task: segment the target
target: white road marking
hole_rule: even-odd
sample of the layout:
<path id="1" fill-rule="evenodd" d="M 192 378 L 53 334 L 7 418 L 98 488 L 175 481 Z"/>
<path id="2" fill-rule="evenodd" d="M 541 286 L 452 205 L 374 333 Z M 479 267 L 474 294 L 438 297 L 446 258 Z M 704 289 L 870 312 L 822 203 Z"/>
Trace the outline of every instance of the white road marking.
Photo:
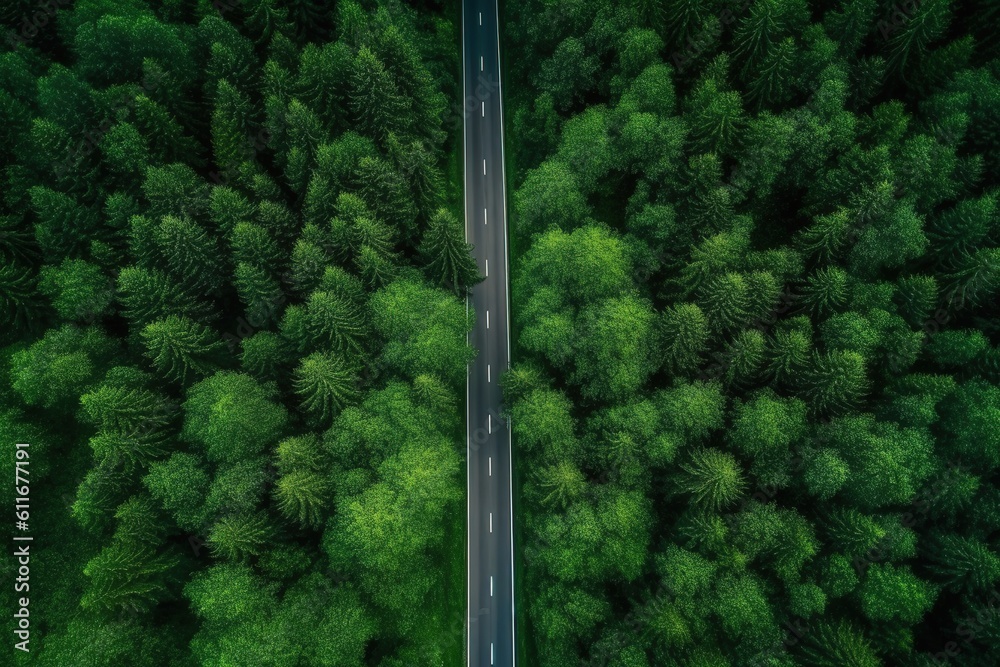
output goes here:
<path id="1" fill-rule="evenodd" d="M 491 381 L 491 373 L 490 366 L 488 363 L 488 383 L 492 382 Z"/>
<path id="2" fill-rule="evenodd" d="M 481 104 L 481 115 L 484 119 L 485 117 L 485 104 Z"/>
<path id="3" fill-rule="evenodd" d="M 482 25 L 482 12 L 480 12 L 479 15 L 479 24 Z"/>
<path id="4" fill-rule="evenodd" d="M 490 579 L 491 598 L 494 594 L 493 581 L 493 577 L 491 574 Z"/>
<path id="5" fill-rule="evenodd" d="M 488 212 L 486 208 L 484 208 L 484 224 L 488 224 Z"/>
<path id="6" fill-rule="evenodd" d="M 486 326 L 488 330 L 490 328 L 489 319 L 489 312 L 487 309 L 486 314 Z"/>
<path id="7" fill-rule="evenodd" d="M 483 169 L 484 177 L 486 174 L 487 162 L 485 158 L 483 160 Z"/>
<path id="8" fill-rule="evenodd" d="M 489 515 L 489 519 L 490 531 L 492 534 L 493 530 L 493 518 L 492 511 Z"/>
<path id="9" fill-rule="evenodd" d="M 489 476 L 492 476 L 492 457 L 488 457 L 489 471 Z"/>
<path id="10" fill-rule="evenodd" d="M 491 641 L 491 665 L 495 664 L 494 663 L 494 645 Z"/>
<path id="11" fill-rule="evenodd" d="M 490 276 L 489 275 L 488 263 L 488 259 L 486 259 L 486 277 Z"/>
<path id="12" fill-rule="evenodd" d="M 491 415 L 488 415 L 488 434 L 491 434 L 492 430 L 492 419 Z"/>
<path id="13" fill-rule="evenodd" d="M 484 71 L 484 59 L 482 55 L 481 58 L 481 71 Z"/>

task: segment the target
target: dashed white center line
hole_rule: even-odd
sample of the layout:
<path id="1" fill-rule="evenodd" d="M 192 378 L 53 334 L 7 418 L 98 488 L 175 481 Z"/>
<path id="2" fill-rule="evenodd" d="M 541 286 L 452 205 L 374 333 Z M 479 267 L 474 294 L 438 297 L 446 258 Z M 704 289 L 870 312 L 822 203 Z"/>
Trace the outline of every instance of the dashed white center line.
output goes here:
<path id="1" fill-rule="evenodd" d="M 492 513 L 489 514 L 489 519 L 490 531 L 492 534 L 493 530 L 493 518 Z"/>
<path id="2" fill-rule="evenodd" d="M 490 276 L 489 275 L 488 263 L 488 259 L 486 259 L 486 277 Z"/>
<path id="3" fill-rule="evenodd" d="M 479 15 L 479 25 L 482 25 L 482 12 L 480 12 Z"/>
<path id="4" fill-rule="evenodd" d="M 484 119 L 485 117 L 485 104 L 481 104 L 481 115 Z"/>
<path id="5" fill-rule="evenodd" d="M 494 663 L 494 645 L 491 641 L 491 663 L 489 664 L 493 665 Z"/>
<path id="6" fill-rule="evenodd" d="M 489 311 L 487 309 L 486 314 L 486 328 L 489 329 L 490 327 Z"/>
<path id="7" fill-rule="evenodd" d="M 481 58 L 481 71 L 484 71 L 484 59 L 482 55 Z"/>
<path id="8" fill-rule="evenodd" d="M 490 592 L 491 597 L 494 595 L 493 578 L 492 574 L 490 577 L 490 586 L 491 594 Z"/>
<path id="9" fill-rule="evenodd" d="M 492 476 L 492 458 L 490 457 L 488 457 L 489 472 L 489 476 Z"/>
<path id="10" fill-rule="evenodd" d="M 492 419 L 491 415 L 488 415 L 488 434 L 491 434 L 492 430 Z"/>
<path id="11" fill-rule="evenodd" d="M 488 363 L 488 369 L 487 367 L 488 373 L 488 383 L 492 382 L 491 381 L 491 373 L 490 366 Z"/>
<path id="12" fill-rule="evenodd" d="M 486 208 L 484 208 L 484 224 L 488 224 L 488 212 Z"/>
<path id="13" fill-rule="evenodd" d="M 487 162 L 485 158 L 484 157 L 483 164 L 483 170 L 484 176 L 485 176 L 487 172 L 486 170 L 487 166 Z"/>

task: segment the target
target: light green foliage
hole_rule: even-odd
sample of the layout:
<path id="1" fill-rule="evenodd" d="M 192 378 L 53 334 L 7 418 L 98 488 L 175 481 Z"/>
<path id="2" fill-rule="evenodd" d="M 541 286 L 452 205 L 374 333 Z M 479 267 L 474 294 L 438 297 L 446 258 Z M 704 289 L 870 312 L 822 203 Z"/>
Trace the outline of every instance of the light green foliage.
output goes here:
<path id="1" fill-rule="evenodd" d="M 570 453 L 574 445 L 574 420 L 571 414 L 572 405 L 563 393 L 539 387 L 514 404 L 512 411 L 512 428 L 525 448 L 539 448 L 543 457 L 551 457 L 556 460 Z"/>
<path id="2" fill-rule="evenodd" d="M 444 292 L 421 283 L 402 280 L 393 283 L 373 296 L 371 306 L 374 328 L 385 338 L 384 359 L 399 371 L 412 377 L 425 373 L 433 373 L 448 381 L 453 386 L 457 386 L 465 374 L 466 364 L 474 358 L 475 352 L 464 342 L 464 335 L 472 328 L 470 319 L 461 303 Z"/>
<path id="3" fill-rule="evenodd" d="M 918 621 L 933 603 L 936 593 L 933 587 L 912 574 L 908 567 L 897 567 L 890 564 L 875 563 L 869 567 L 859 590 L 862 608 L 867 617 L 875 621 L 886 621 L 896 618 L 912 624 Z"/>
<path id="4" fill-rule="evenodd" d="M 578 180 L 568 165 L 561 161 L 550 160 L 545 162 L 526 176 L 524 185 L 515 192 L 512 199 L 513 210 L 516 214 L 515 229 L 517 233 L 528 237 L 546 232 L 553 228 L 569 231 L 581 226 L 591 211 L 583 194 Z"/>
<path id="5" fill-rule="evenodd" d="M 777 635 L 777 626 L 769 611 L 769 607 L 760 580 L 752 575 L 734 576 L 722 576 L 717 582 L 712 608 L 727 636 L 761 646 Z"/>
<path id="6" fill-rule="evenodd" d="M 841 491 L 859 508 L 876 508 L 892 503 L 905 503 L 911 500 L 922 482 L 930 475 L 932 441 L 925 429 L 901 428 L 894 423 L 876 421 L 869 414 L 855 417 L 845 417 L 833 420 L 827 428 L 826 435 L 831 445 L 846 462 L 851 474 Z"/>
<path id="7" fill-rule="evenodd" d="M 408 390 L 400 385 L 391 385 L 384 393 L 363 407 L 384 431 L 386 456 L 376 468 L 374 481 L 355 492 L 343 489 L 336 500 L 339 511 L 324 533 L 324 548 L 336 567 L 356 566 L 364 590 L 380 607 L 405 616 L 415 603 L 427 594 L 434 582 L 432 554 L 440 549 L 444 534 L 442 519 L 445 512 L 453 511 L 461 493 L 454 483 L 459 467 L 458 453 L 434 426 L 433 420 L 420 421 L 422 409 L 409 404 Z M 345 411 L 331 430 L 339 443 L 358 437 L 348 425 L 362 416 Z M 394 418 L 406 421 L 394 430 L 392 422 L 380 424 L 395 408 L 403 410 Z"/>
<path id="8" fill-rule="evenodd" d="M 260 554 L 271 537 L 269 533 L 266 517 L 260 514 L 240 514 L 221 518 L 211 527 L 208 536 L 208 545 L 214 555 L 229 560 L 241 560 L 250 556 L 256 556 Z"/>
<path id="9" fill-rule="evenodd" d="M 206 518 L 202 509 L 209 484 L 209 477 L 201 461 L 196 457 L 183 452 L 175 452 L 166 460 L 153 463 L 143 481 L 150 493 L 174 519 L 183 530 L 197 531 Z"/>
<path id="10" fill-rule="evenodd" d="M 91 322 L 106 313 L 113 299 L 113 290 L 111 280 L 98 266 L 83 260 L 66 259 L 59 266 L 46 266 L 42 268 L 39 290 L 49 298 L 59 315 L 66 320 Z"/>
<path id="11" fill-rule="evenodd" d="M 623 399 L 633 394 L 642 387 L 654 365 L 653 360 L 656 356 L 654 329 L 655 317 L 649 304 L 629 296 L 618 299 L 607 299 L 596 307 L 586 308 L 579 314 L 580 342 L 577 347 L 576 371 L 571 377 L 573 381 L 582 385 L 583 394 L 591 398 L 613 401 Z"/>
<path id="12" fill-rule="evenodd" d="M 1000 102 L 993 57 L 997 14 L 984 4 L 844 2 L 648 0 L 560 4 L 526 0 L 504 18 L 506 58 L 505 100 L 513 122 L 512 299 L 516 367 L 503 384 L 522 472 L 523 585 L 537 594 L 528 609 L 529 654 L 541 664 L 820 667 L 929 663 L 938 617 L 969 618 L 993 583 L 998 500 L 991 483 L 1000 464 L 995 387 L 1000 371 L 991 303 L 997 292 L 996 173 L 1000 135 L 990 113 Z M 651 554 L 671 554 L 642 564 L 643 578 L 626 584 L 610 573 L 565 585 L 590 566 L 582 548 L 598 528 L 585 511 L 609 487 L 641 492 L 653 505 Z M 666 580 L 696 557 L 711 563 L 707 591 Z M 989 663 L 1000 646 L 991 636 L 963 644 L 958 662 Z"/>
<path id="13" fill-rule="evenodd" d="M 591 581 L 605 579 L 631 581 L 640 575 L 648 542 L 650 510 L 648 502 L 640 493 L 608 488 L 593 501 L 584 501 L 571 505 L 564 514 L 548 515 L 538 534 L 546 541 L 546 547 L 538 555 L 540 564 L 556 578 L 565 582 Z"/>
<path id="14" fill-rule="evenodd" d="M 80 396 L 93 383 L 97 380 L 115 351 L 116 343 L 97 327 L 81 328 L 67 324 L 60 328 L 51 330 L 41 339 L 26 349 L 16 352 L 11 359 L 11 385 L 26 404 L 48 407 L 63 406 L 72 409 Z"/>
<path id="15" fill-rule="evenodd" d="M 732 424 L 727 433 L 730 442 L 734 449 L 754 461 L 760 467 L 779 468 L 788 459 L 790 446 L 801 438 L 806 430 L 806 405 L 799 399 L 781 399 L 772 392 L 765 391 L 744 404 L 734 405 Z"/>
<path id="16" fill-rule="evenodd" d="M 833 667 L 837 666 L 864 667 L 876 667 L 882 663 L 875 653 L 870 642 L 859 632 L 844 621 L 831 623 L 824 620 L 808 638 L 801 652 L 805 663 L 811 667 Z"/>
<path id="17" fill-rule="evenodd" d="M 219 372 L 193 386 L 188 392 L 188 397 L 184 404 L 185 417 L 183 435 L 188 440 L 201 446 L 209 460 L 220 462 L 234 462 L 259 453 L 279 438 L 287 421 L 286 409 L 272 402 L 271 392 L 247 375 L 225 372 Z"/>
<path id="18" fill-rule="evenodd" d="M 80 605 L 84 610 L 117 611 L 141 611 L 151 608 L 165 592 L 164 574 L 174 563 L 174 558 L 163 554 L 153 554 L 147 547 L 116 541 L 110 546 L 106 547 L 84 567 L 83 571 L 90 581 L 90 586 L 81 599 Z"/>

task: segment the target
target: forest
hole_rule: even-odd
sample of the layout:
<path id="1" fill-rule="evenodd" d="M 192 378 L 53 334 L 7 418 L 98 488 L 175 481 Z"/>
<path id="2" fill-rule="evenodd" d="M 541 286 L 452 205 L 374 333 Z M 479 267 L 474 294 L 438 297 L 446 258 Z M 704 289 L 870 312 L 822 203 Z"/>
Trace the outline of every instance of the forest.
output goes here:
<path id="1" fill-rule="evenodd" d="M 521 650 L 532 665 L 602 667 L 990 667 L 1000 664 L 1000 330 L 996 303 L 1000 284 L 1000 4 L 986 0 L 524 0 L 505 4 L 505 81 L 511 185 L 513 368 L 503 379 L 520 483 L 516 510 Z"/>
<path id="2" fill-rule="evenodd" d="M 8 0 L 0 5 L 4 47 L 0 60 L 0 470 L 3 506 L 14 507 L 15 442 L 31 445 L 31 591 L 14 594 L 17 559 L 1 558 L 5 640 L 0 664 L 57 667 L 315 667 L 460 665 L 464 607 L 464 402 L 466 366 L 476 353 L 465 342 L 473 321 L 463 294 L 478 279 L 461 223 L 460 126 L 452 105 L 460 85 L 458 10 L 449 3 L 385 0 Z M 21 595 L 30 598 L 31 651 L 13 650 L 12 614 Z"/>

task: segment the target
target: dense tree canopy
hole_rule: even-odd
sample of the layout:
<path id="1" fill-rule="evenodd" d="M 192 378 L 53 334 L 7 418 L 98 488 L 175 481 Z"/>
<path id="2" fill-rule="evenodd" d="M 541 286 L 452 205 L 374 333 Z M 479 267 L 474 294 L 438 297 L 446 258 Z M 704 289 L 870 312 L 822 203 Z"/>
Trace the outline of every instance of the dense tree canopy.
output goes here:
<path id="1" fill-rule="evenodd" d="M 775 666 L 993 665 L 1000 651 L 993 610 L 1000 543 L 997 283 L 997 101 L 1000 94 L 999 15 L 992 3 L 963 0 L 896 2 L 877 0 L 653 0 L 561 2 L 508 2 L 505 15 L 512 184 L 514 367 L 503 379 L 522 488 L 523 597 L 529 656 L 541 665 Z"/>
<path id="2" fill-rule="evenodd" d="M 475 355 L 465 340 L 471 324 L 461 297 L 480 279 L 457 219 L 462 197 L 446 149 L 459 139 L 445 112 L 460 88 L 457 15 L 434 2 L 416 7 L 400 2 L 82 0 L 41 5 L 16 0 L 0 8 L 6 48 L 0 56 L 0 338 L 0 421 L 5 479 L 13 479 L 14 444 L 31 442 L 32 495 L 31 652 L 12 651 L 9 664 L 68 667 L 236 665 L 286 667 L 424 664 L 461 664 L 461 645 L 449 636 L 452 620 L 464 608 L 461 444 L 465 365 Z M 12 587 L 1 595 L 5 609 L 16 609 Z"/>

